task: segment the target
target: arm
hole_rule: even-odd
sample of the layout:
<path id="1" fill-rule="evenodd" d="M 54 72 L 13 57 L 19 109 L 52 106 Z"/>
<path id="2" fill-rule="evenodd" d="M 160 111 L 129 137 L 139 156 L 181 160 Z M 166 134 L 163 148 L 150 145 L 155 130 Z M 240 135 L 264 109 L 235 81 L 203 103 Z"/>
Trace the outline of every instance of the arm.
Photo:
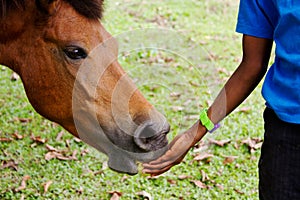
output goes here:
<path id="1" fill-rule="evenodd" d="M 266 73 L 271 51 L 273 40 L 265 39 L 244 35 L 243 38 L 243 58 L 239 66 L 229 79 L 211 106 L 208 111 L 208 115 L 212 122 L 217 123 L 224 118 L 243 102 L 258 84 Z M 148 173 L 154 175 L 158 175 L 168 170 L 173 166 L 181 162 L 188 151 L 205 135 L 207 131 L 198 120 L 191 128 L 184 133 L 175 137 L 169 146 L 169 150 L 161 157 L 156 160 L 144 165 L 143 173 Z"/>

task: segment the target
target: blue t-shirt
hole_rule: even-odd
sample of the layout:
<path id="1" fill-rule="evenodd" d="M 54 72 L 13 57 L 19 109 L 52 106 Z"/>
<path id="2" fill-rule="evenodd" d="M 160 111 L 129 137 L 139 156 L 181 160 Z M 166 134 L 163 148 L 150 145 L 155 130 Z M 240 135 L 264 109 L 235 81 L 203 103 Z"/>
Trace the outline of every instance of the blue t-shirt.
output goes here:
<path id="1" fill-rule="evenodd" d="M 241 0 L 236 31 L 248 35 L 261 38 L 273 39 L 276 45 L 275 54 L 275 59 L 274 63 L 269 70 L 267 74 L 263 85 L 262 94 L 266 101 L 267 106 L 273 109 L 280 119 L 287 122 L 300 124 L 300 0 Z"/>

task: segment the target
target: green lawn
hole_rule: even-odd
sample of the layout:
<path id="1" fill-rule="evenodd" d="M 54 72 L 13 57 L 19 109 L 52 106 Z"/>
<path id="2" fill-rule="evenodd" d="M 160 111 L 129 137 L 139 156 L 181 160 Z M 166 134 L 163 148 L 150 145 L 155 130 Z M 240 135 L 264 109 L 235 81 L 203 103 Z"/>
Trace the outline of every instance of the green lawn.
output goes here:
<path id="1" fill-rule="evenodd" d="M 264 104 L 259 88 L 231 115 L 222 122 L 222 127 L 214 133 L 206 136 L 186 157 L 184 162 L 158 178 L 151 178 L 141 173 L 135 176 L 119 174 L 107 168 L 107 157 L 77 140 L 59 126 L 44 119 L 35 112 L 27 100 L 20 79 L 16 81 L 11 80 L 12 71 L 0 65 L 0 199 L 110 199 L 113 195 L 122 199 L 201 199 L 258 199 L 257 185 L 258 181 L 257 165 L 263 133 L 262 113 Z M 238 2 L 233 0 L 213 0 L 209 1 L 199 0 L 184 1 L 180 0 L 151 1 L 125 0 L 107 0 L 103 23 L 108 31 L 120 41 L 120 51 L 119 61 L 149 101 L 165 114 L 171 126 L 170 140 L 177 134 L 182 132 L 194 123 L 200 110 L 210 104 L 223 84 L 239 63 L 241 55 L 241 36 L 234 31 L 237 16 Z M 67 160 L 55 159 L 46 160 L 47 154 L 52 146 L 63 154 Z M 24 188 L 20 187 L 23 179 L 26 179 Z M 139 45 L 142 41 L 146 45 Z"/>

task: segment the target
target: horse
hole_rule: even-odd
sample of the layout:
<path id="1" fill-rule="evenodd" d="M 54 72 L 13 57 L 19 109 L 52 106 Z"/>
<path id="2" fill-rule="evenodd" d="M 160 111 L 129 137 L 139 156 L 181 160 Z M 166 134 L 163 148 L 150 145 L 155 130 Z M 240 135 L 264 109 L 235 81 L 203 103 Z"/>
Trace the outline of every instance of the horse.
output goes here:
<path id="1" fill-rule="evenodd" d="M 166 151 L 168 142 L 167 137 L 170 127 L 166 119 L 152 104 L 148 102 L 122 68 L 118 62 L 118 45 L 116 40 L 106 31 L 101 22 L 103 13 L 103 0 L 0 0 L 0 64 L 8 67 L 20 76 L 29 102 L 38 113 L 47 119 L 60 125 L 74 136 L 80 138 L 86 143 L 107 155 L 109 167 L 118 172 L 133 174 L 138 173 L 137 162 L 147 162 L 155 159 Z"/>

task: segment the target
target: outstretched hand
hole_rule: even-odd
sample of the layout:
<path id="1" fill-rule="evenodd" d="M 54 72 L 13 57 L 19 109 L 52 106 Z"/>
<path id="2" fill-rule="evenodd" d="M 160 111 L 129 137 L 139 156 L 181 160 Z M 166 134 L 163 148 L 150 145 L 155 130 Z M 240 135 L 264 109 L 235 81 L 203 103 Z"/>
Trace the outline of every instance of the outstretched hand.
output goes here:
<path id="1" fill-rule="evenodd" d="M 143 164 L 144 170 L 143 168 L 143 173 L 147 173 L 153 175 L 151 176 L 155 176 L 163 173 L 167 171 L 172 167 L 180 163 L 188 152 L 190 148 L 194 146 L 204 135 L 206 133 L 206 129 L 197 121 L 192 127 L 182 134 L 176 136 L 173 140 L 169 145 L 169 147 L 167 151 L 164 155 L 157 159 L 149 163 L 145 163 Z"/>

